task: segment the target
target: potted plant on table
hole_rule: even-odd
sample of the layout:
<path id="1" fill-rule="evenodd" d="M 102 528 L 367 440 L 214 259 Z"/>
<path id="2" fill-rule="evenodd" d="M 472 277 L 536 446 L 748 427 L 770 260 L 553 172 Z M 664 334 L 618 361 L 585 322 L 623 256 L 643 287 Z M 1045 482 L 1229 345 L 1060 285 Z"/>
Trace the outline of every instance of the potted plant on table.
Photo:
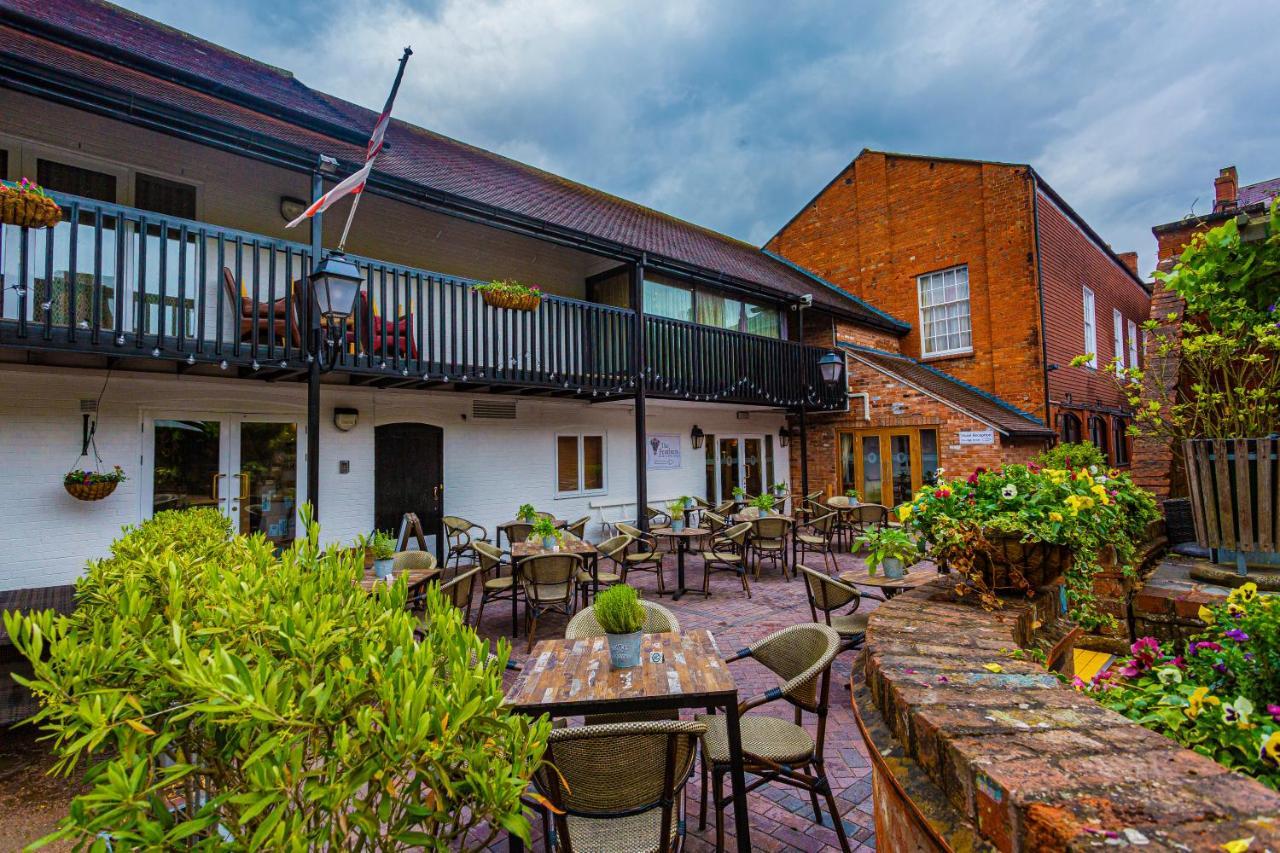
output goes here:
<path id="1" fill-rule="evenodd" d="M 363 544 L 366 551 L 371 557 L 373 570 L 378 578 L 387 578 L 391 576 L 393 571 L 396 542 L 392 536 L 381 531 L 374 531 L 372 535 L 363 540 Z"/>
<path id="2" fill-rule="evenodd" d="M 533 311 L 539 307 L 542 296 L 540 288 L 535 285 L 527 285 L 515 280 L 494 280 L 489 282 L 473 285 L 473 289 L 480 292 L 486 304 L 495 307 L 526 311 Z"/>
<path id="3" fill-rule="evenodd" d="M 855 505 L 860 503 L 860 497 L 858 493 L 855 489 L 850 488 L 845 490 L 844 495 L 848 500 L 850 505 Z"/>
<path id="4" fill-rule="evenodd" d="M 520 505 L 517 511 L 516 517 L 518 521 L 532 524 L 537 518 L 537 512 L 534 506 L 530 503 L 525 503 Z"/>
<path id="5" fill-rule="evenodd" d="M 773 495 L 769 494 L 762 494 L 750 500 L 750 505 L 759 510 L 761 517 L 769 516 L 772 512 L 775 504 L 775 499 Z"/>
<path id="6" fill-rule="evenodd" d="M 116 465 L 108 472 L 89 471 L 78 469 L 68 472 L 64 477 L 64 488 L 74 498 L 84 501 L 94 501 L 102 499 L 113 493 L 119 483 L 128 479 L 120 466 Z"/>
<path id="7" fill-rule="evenodd" d="M 686 508 L 688 499 L 682 497 L 668 502 L 666 506 L 671 520 L 671 528 L 673 532 L 678 532 L 683 530 L 684 526 L 684 511 Z"/>
<path id="8" fill-rule="evenodd" d="M 601 591 L 594 604 L 594 614 L 598 623 L 605 632 L 609 646 L 611 667 L 615 669 L 631 668 L 640 664 L 642 633 L 646 613 L 635 589 L 625 584 L 618 584 Z"/>
<path id="9" fill-rule="evenodd" d="M 742 503 L 745 497 L 745 489 L 740 486 L 734 486 L 731 491 L 732 496 L 735 502 Z"/>
<path id="10" fill-rule="evenodd" d="M 920 552 L 916 537 L 901 528 L 886 525 L 863 532 L 855 541 L 855 552 L 859 547 L 868 549 L 866 560 L 869 575 L 875 576 L 878 566 L 883 565 L 886 577 L 896 579 L 904 576 L 907 567 L 915 561 Z"/>
<path id="11" fill-rule="evenodd" d="M 558 550 L 560 538 L 562 533 L 555 525 L 554 520 L 544 517 L 538 517 L 533 523 L 531 534 L 536 540 L 540 540 L 544 549 L 549 550 Z"/>
<path id="12" fill-rule="evenodd" d="M 778 498 L 786 498 L 788 491 L 788 485 L 784 480 L 774 483 L 772 488 L 774 496 Z"/>

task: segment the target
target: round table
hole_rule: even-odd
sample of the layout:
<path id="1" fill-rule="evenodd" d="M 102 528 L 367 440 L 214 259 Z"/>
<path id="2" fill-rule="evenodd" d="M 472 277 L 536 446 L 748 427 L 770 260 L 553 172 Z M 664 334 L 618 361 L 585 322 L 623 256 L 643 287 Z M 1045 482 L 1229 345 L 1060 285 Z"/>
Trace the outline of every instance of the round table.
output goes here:
<path id="1" fill-rule="evenodd" d="M 677 601 L 680 597 L 688 592 L 685 586 L 684 558 L 691 540 L 710 535 L 711 531 L 705 528 L 683 528 L 678 531 L 668 527 L 651 529 L 650 533 L 654 536 L 675 539 L 677 547 L 677 588 L 672 593 L 672 600 Z"/>

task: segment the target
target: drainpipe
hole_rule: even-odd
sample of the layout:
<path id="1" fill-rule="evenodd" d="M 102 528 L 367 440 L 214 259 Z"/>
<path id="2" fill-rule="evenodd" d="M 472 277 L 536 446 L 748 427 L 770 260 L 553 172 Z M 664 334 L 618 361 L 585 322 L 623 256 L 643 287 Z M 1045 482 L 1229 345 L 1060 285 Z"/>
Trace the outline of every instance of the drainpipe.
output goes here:
<path id="1" fill-rule="evenodd" d="M 1044 417 L 1046 425 L 1052 426 L 1052 420 L 1050 416 L 1049 363 L 1047 349 L 1047 331 L 1044 300 L 1042 265 L 1038 209 L 1038 179 L 1034 169 L 1028 169 L 1032 198 L 1036 287 L 1040 316 L 1040 334 L 1042 354 L 1042 371 L 1044 394 Z M 1053 442 L 1057 440 L 1055 435 Z"/>
<path id="2" fill-rule="evenodd" d="M 646 435 L 646 335 L 644 305 L 644 279 L 647 256 L 642 255 L 639 261 L 632 266 L 631 299 L 636 326 L 632 337 L 631 354 L 632 368 L 635 381 L 635 462 L 637 513 L 636 526 L 642 530 L 648 530 L 648 519 L 645 510 L 647 506 Z"/>

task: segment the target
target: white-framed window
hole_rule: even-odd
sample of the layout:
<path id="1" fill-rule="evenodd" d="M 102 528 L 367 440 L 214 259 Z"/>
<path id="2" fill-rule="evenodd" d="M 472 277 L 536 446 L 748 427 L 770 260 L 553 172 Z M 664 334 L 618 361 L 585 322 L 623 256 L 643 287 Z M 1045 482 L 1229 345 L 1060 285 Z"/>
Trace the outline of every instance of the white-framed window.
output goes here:
<path id="1" fill-rule="evenodd" d="M 1136 368 L 1139 364 L 1139 344 L 1137 324 L 1132 320 L 1127 321 L 1128 345 L 1128 360 L 1129 367 Z"/>
<path id="2" fill-rule="evenodd" d="M 1124 330 L 1124 319 L 1119 309 L 1113 309 L 1113 345 L 1115 361 L 1115 368 L 1117 375 L 1121 375 L 1126 366 L 1125 359 Z"/>
<path id="3" fill-rule="evenodd" d="M 967 264 L 918 276 L 919 311 L 921 334 L 921 354 L 925 357 L 972 352 L 972 339 L 970 319 L 969 285 Z"/>
<path id="4" fill-rule="evenodd" d="M 556 497 L 601 494 L 606 491 L 605 462 L 605 435 L 597 433 L 557 433 L 556 438 Z"/>
<path id="5" fill-rule="evenodd" d="M 1083 291 L 1083 313 L 1084 353 L 1090 357 L 1087 366 L 1096 369 L 1097 365 L 1097 344 L 1095 298 L 1093 291 L 1085 285 Z"/>

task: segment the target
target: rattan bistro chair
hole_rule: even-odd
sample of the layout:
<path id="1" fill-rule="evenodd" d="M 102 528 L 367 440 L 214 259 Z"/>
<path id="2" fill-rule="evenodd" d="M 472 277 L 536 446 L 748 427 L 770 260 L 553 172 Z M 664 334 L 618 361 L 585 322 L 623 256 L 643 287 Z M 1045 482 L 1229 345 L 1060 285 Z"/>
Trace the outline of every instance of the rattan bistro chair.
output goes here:
<path id="1" fill-rule="evenodd" d="M 482 575 L 481 598 L 476 620 L 477 626 L 482 619 L 484 607 L 488 602 L 498 600 L 509 600 L 517 594 L 513 571 L 503 576 L 503 569 L 511 570 L 511 563 L 505 559 L 506 554 L 494 545 L 487 542 L 476 542 L 474 547 Z"/>
<path id="2" fill-rule="evenodd" d="M 834 629 L 822 624 L 802 624 L 783 629 L 734 654 L 727 663 L 751 657 L 781 678 L 782 684 L 739 704 L 740 730 L 746 772 L 758 777 L 747 785 L 748 792 L 773 781 L 808 790 L 817 823 L 823 824 L 817 795 L 824 796 L 844 853 L 850 850 L 839 811 L 825 773 L 823 758 L 831 663 L 840 649 L 840 637 Z M 702 795 L 699 827 L 705 828 L 708 790 L 712 792 L 716 816 L 717 851 L 724 849 L 724 812 L 732 798 L 724 796 L 724 775 L 730 771 L 729 745 L 724 715 L 700 715 L 696 719 L 709 727 L 702 737 Z M 795 708 L 795 723 L 772 716 L 745 712 L 783 698 Z M 802 725 L 804 711 L 817 716 L 816 736 Z M 715 784 L 708 786 L 708 776 Z"/>
<path id="3" fill-rule="evenodd" d="M 488 539 L 487 529 L 462 517 L 446 515 L 441 519 L 448 545 L 448 552 L 445 559 L 446 568 L 452 562 L 457 566 L 461 564 L 462 557 L 467 556 L 475 563 L 475 553 L 472 546 L 474 541 L 484 541 Z"/>
<path id="4" fill-rule="evenodd" d="M 793 538 L 793 556 L 797 563 L 808 553 L 817 553 L 823 555 L 824 565 L 829 574 L 837 566 L 834 550 L 835 526 L 839 515 L 833 511 L 829 511 L 824 515 L 813 519 L 803 528 L 798 528 Z"/>
<path id="5" fill-rule="evenodd" d="M 555 729 L 549 734 L 543 763 L 533 777 L 536 788 L 556 809 L 555 823 L 561 849 L 567 853 L 575 851 L 677 851 L 683 848 L 684 787 L 691 774 L 698 740 L 706 731 L 706 725 L 693 721 L 665 720 L 633 722 Z"/>
<path id="6" fill-rule="evenodd" d="M 812 618 L 815 623 L 825 623 L 839 634 L 841 642 L 841 651 L 857 649 L 863 645 L 870 613 L 856 613 L 862 597 L 859 591 L 854 587 L 804 565 L 796 565 L 806 581 L 807 592 Z M 832 615 L 836 611 L 852 604 L 847 613 Z"/>
<path id="7" fill-rule="evenodd" d="M 663 568 L 665 553 L 659 550 L 655 538 L 631 525 L 619 522 L 615 525 L 619 533 L 631 537 L 637 549 L 622 556 L 622 580 L 625 584 L 631 571 L 653 571 L 657 576 L 657 590 L 659 594 L 665 594 L 665 584 Z"/>
<path id="8" fill-rule="evenodd" d="M 704 550 L 701 555 L 704 562 L 702 592 L 708 596 L 710 577 L 714 572 L 726 572 L 734 574 L 740 579 L 743 590 L 750 600 L 751 594 L 745 562 L 746 547 L 752 530 L 752 522 L 743 522 L 724 529 L 721 535 L 713 538 L 709 550 Z"/>
<path id="9" fill-rule="evenodd" d="M 861 504 L 851 508 L 849 512 L 849 525 L 851 534 L 855 537 L 870 530 L 879 528 L 887 525 L 889 521 L 889 511 L 886 506 L 878 504 Z"/>
<path id="10" fill-rule="evenodd" d="M 629 536 L 622 534 L 599 543 L 596 547 L 598 554 L 597 561 L 601 557 L 608 558 L 618 571 L 605 571 L 596 563 L 598 585 L 602 588 L 622 583 L 623 573 L 621 563 L 625 550 L 632 540 Z M 576 578 L 577 588 L 584 608 L 587 604 L 589 595 L 593 589 L 594 585 L 591 573 L 584 568 L 579 570 Z"/>
<path id="11" fill-rule="evenodd" d="M 657 527 L 666 527 L 672 525 L 672 519 L 669 514 L 653 507 L 646 506 L 644 509 L 650 528 Z"/>
<path id="12" fill-rule="evenodd" d="M 394 552 L 392 559 L 392 569 L 393 575 L 398 576 L 411 570 L 422 570 L 429 571 L 437 567 L 437 561 L 435 555 L 427 551 L 415 550 Z M 417 595 L 411 596 L 406 603 L 406 607 L 410 610 L 418 610 L 423 607 L 424 597 L 421 591 Z"/>
<path id="13" fill-rule="evenodd" d="M 533 524 L 525 522 L 517 522 L 506 525 L 502 528 L 505 532 L 508 540 L 508 549 L 516 543 L 526 541 L 532 533 Z"/>
<path id="14" fill-rule="evenodd" d="M 733 500 L 726 500 L 719 503 L 714 507 L 714 511 L 718 514 L 723 516 L 732 512 L 737 504 L 737 502 Z"/>
<path id="15" fill-rule="evenodd" d="M 749 541 L 749 549 L 754 561 L 754 576 L 758 580 L 763 560 L 767 559 L 780 565 L 784 579 L 790 579 L 787 557 L 787 535 L 791 526 L 791 520 L 775 516 L 764 516 L 754 520 Z"/>
<path id="16" fill-rule="evenodd" d="M 642 632 L 648 634 L 654 633 L 677 632 L 681 629 L 679 621 L 671 611 L 663 606 L 654 602 L 641 599 L 640 603 L 644 609 L 646 614 Z M 594 616 L 594 607 L 587 607 L 575 614 L 569 622 L 565 631 L 565 638 L 570 640 L 603 637 L 607 635 Z"/>
<path id="17" fill-rule="evenodd" d="M 527 651 L 531 652 L 539 618 L 549 612 L 561 612 L 568 618 L 572 612 L 577 574 L 581 570 L 582 562 L 578 555 L 563 553 L 539 554 L 522 560 L 517 565 L 517 573 L 525 600 L 525 616 L 528 627 Z"/>
<path id="18" fill-rule="evenodd" d="M 586 528 L 591 519 L 591 516 L 583 516 L 567 524 L 565 528 L 565 531 L 581 540 L 585 538 L 586 534 Z"/>
<path id="19" fill-rule="evenodd" d="M 474 598 L 475 587 L 482 577 L 483 569 L 481 565 L 477 564 L 458 574 L 450 580 L 440 585 L 439 590 L 456 607 L 463 613 L 463 625 L 471 625 L 472 602 Z"/>

